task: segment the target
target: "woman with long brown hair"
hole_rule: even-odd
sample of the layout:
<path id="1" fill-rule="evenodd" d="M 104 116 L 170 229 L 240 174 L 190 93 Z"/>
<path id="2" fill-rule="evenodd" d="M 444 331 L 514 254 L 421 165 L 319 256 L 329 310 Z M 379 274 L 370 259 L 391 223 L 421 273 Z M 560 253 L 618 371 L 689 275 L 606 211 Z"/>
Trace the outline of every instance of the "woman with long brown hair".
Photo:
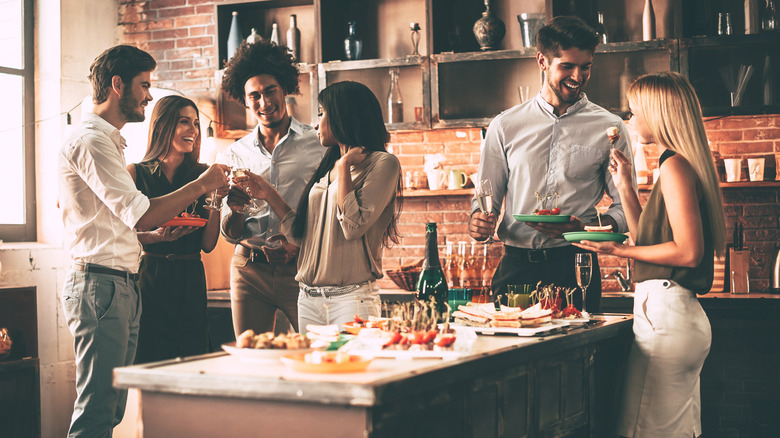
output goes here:
<path id="1" fill-rule="evenodd" d="M 200 258 L 201 251 L 209 252 L 214 249 L 218 239 L 220 214 L 218 210 L 208 210 L 204 207 L 205 197 L 201 197 L 181 215 L 185 217 L 200 217 L 208 220 L 205 226 L 167 226 L 144 232 L 136 232 L 143 247 L 139 270 L 139 287 L 142 297 L 143 308 L 141 317 L 136 362 L 140 363 L 206 353 L 209 349 L 206 311 L 207 309 L 205 271 Z M 151 117 L 147 150 L 141 162 L 127 167 L 139 191 L 150 197 L 158 197 L 174 191 L 197 178 L 209 166 L 198 162 L 201 139 L 199 112 L 194 102 L 184 97 L 174 95 L 164 97 L 156 104 Z M 217 203 L 228 193 L 226 186 L 217 191 Z"/>
<path id="2" fill-rule="evenodd" d="M 658 148 L 660 175 L 643 209 L 631 182 L 631 162 L 621 153 L 613 149 L 610 171 L 622 199 L 634 246 L 605 242 L 583 241 L 576 246 L 602 253 L 635 259 L 634 340 L 629 358 L 621 414 L 618 419 L 618 434 L 627 437 L 694 437 L 701 434 L 699 381 L 701 370 L 710 348 L 712 334 L 708 319 L 697 299 L 697 294 L 708 293 L 713 281 L 713 254 L 723 254 L 725 247 L 725 222 L 719 185 L 704 127 L 699 101 L 690 82 L 679 73 L 663 72 L 641 76 L 628 90 L 629 107 L 633 115 L 629 123 L 640 143 Z"/>
<path id="3" fill-rule="evenodd" d="M 321 109 L 320 120 L 317 129 L 320 143 L 328 150 L 305 189 L 295 212 L 288 206 L 271 185 L 261 177 L 251 174 L 242 183 L 249 183 L 251 196 L 266 200 L 277 216 L 282 218 L 281 228 L 287 239 L 300 247 L 296 279 L 300 285 L 298 300 L 299 330 L 305 334 L 307 325 L 342 324 L 353 319 L 355 313 L 362 318 L 380 315 L 380 300 L 376 280 L 382 277 L 381 260 L 382 248 L 399 240 L 396 225 L 401 203 L 400 166 L 398 158 L 385 149 L 390 136 L 385 127 L 379 102 L 369 88 L 359 83 L 347 81 L 332 84 L 320 92 L 318 99 Z"/>

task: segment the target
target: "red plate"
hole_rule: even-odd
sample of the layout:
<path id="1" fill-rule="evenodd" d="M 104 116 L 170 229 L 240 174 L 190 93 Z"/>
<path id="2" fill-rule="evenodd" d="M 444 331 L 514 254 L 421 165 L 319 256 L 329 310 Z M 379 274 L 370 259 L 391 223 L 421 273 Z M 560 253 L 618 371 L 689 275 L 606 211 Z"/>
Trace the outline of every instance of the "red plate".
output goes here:
<path id="1" fill-rule="evenodd" d="M 161 225 L 161 227 L 173 227 L 177 226 L 198 227 L 203 227 L 209 220 L 205 218 L 193 217 L 177 217 Z"/>

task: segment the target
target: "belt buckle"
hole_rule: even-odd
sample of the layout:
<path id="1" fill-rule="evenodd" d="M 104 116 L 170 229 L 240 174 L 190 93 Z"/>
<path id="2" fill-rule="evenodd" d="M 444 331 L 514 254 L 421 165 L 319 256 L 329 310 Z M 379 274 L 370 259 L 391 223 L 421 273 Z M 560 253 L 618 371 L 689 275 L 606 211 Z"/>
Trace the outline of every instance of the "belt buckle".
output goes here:
<path id="1" fill-rule="evenodd" d="M 547 250 L 541 249 L 539 250 L 529 250 L 527 255 L 528 257 L 528 261 L 532 263 L 543 262 L 548 261 Z"/>
<path id="2" fill-rule="evenodd" d="M 249 259 L 251 263 L 255 263 L 256 261 L 257 252 L 253 249 L 252 250 L 250 247 L 249 252 L 250 250 Z"/>

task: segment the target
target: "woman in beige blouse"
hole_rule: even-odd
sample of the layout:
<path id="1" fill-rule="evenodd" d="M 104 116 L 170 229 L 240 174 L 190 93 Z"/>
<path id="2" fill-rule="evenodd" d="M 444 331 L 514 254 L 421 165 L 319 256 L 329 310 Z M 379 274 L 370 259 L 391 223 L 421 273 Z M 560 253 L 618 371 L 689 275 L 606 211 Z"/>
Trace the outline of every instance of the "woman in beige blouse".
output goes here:
<path id="1" fill-rule="evenodd" d="M 396 222 L 400 209 L 400 164 L 398 158 L 386 151 L 389 135 L 385 127 L 379 102 L 371 91 L 360 83 L 347 81 L 332 84 L 320 92 L 318 99 L 321 110 L 319 123 L 316 127 L 321 144 L 328 150 L 303 193 L 296 210 L 292 210 L 269 183 L 259 176 L 250 173 L 247 178 L 236 182 L 247 185 L 252 196 L 267 201 L 278 217 L 282 218 L 281 230 L 289 241 L 300 246 L 296 279 L 301 284 L 298 300 L 299 328 L 305 334 L 307 325 L 341 324 L 353 320 L 355 315 L 365 318 L 380 315 L 380 298 L 376 280 L 382 277 L 381 250 L 391 242 L 398 243 Z"/>

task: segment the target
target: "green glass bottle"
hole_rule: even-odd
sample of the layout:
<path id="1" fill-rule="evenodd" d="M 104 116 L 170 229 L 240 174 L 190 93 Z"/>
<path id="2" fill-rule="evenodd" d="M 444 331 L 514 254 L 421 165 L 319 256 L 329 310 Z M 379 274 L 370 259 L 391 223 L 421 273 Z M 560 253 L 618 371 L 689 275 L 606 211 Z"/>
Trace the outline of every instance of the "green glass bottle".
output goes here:
<path id="1" fill-rule="evenodd" d="M 440 262 L 438 250 L 437 233 L 437 227 L 436 223 L 430 222 L 426 224 L 426 235 L 425 256 L 420 276 L 416 287 L 418 300 L 423 301 L 427 301 L 433 298 L 436 302 L 436 308 L 442 318 L 446 310 L 446 304 L 448 300 L 448 287 Z"/>

